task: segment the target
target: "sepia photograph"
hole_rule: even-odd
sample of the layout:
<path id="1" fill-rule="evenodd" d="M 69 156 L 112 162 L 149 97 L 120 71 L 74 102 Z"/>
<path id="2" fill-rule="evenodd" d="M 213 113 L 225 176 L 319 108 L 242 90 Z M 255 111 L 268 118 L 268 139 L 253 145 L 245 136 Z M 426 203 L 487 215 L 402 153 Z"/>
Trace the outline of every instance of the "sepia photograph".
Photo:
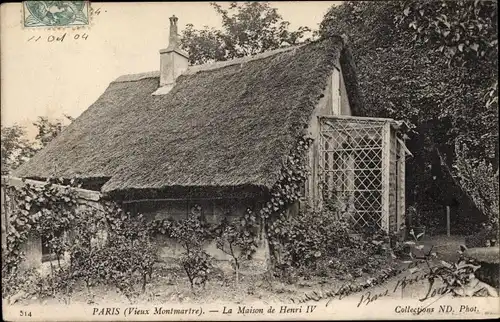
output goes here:
<path id="1" fill-rule="evenodd" d="M 160 2 L 24 1 L 0 5 L 2 311 L 5 321 L 121 321 L 473 319 L 500 318 L 499 142 L 498 133 L 498 25 L 497 0 L 397 0 L 391 1 Z"/>

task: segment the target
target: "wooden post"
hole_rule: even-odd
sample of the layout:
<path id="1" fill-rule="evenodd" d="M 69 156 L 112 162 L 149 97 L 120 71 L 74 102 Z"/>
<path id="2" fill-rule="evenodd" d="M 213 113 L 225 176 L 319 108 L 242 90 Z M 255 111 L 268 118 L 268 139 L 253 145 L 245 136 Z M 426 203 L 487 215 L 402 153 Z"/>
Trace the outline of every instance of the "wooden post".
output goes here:
<path id="1" fill-rule="evenodd" d="M 382 140 L 382 174 L 381 172 L 382 178 L 382 228 L 388 233 L 390 232 L 389 221 L 389 215 L 390 207 L 389 209 L 390 183 L 389 173 L 390 171 L 390 144 L 391 140 L 390 133 L 391 130 L 389 122 L 386 122 L 381 130 Z"/>
<path id="2" fill-rule="evenodd" d="M 446 211 L 447 227 L 447 235 L 449 238 L 451 234 L 450 233 L 450 206 L 447 205 L 446 207 Z"/>
<path id="3" fill-rule="evenodd" d="M 406 153 L 404 143 L 404 141 L 399 141 L 399 157 L 397 163 L 397 223 L 397 230 L 399 230 L 402 224 L 405 224 L 404 220 L 406 207 L 405 200 L 405 192 L 406 194 L 405 185 L 405 173 Z"/>
<path id="4" fill-rule="evenodd" d="M 313 154 L 314 158 L 313 169 L 313 184 L 312 184 L 314 200 L 314 209 L 320 211 L 323 207 L 324 202 L 323 197 L 324 195 L 323 190 L 325 189 L 324 184 L 326 177 L 325 156 L 328 152 L 325 151 L 325 143 L 327 139 L 325 136 L 325 127 L 330 125 L 325 125 L 321 118 L 322 117 L 318 117 L 319 135 L 319 142 L 313 141 Z"/>
<path id="5" fill-rule="evenodd" d="M 1 243 L 2 247 L 7 246 L 7 241 L 8 225 L 8 218 L 9 216 L 8 211 L 8 207 L 7 198 L 4 186 L 2 183 L 1 188 L 1 230 L 2 234 L 1 239 Z"/>

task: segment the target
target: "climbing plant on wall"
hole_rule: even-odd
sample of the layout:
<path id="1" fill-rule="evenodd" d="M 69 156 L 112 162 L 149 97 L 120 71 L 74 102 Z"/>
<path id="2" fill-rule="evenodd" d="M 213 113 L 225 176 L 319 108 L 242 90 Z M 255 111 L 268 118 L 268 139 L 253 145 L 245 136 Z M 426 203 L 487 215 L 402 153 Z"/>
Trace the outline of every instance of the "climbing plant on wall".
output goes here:
<path id="1" fill-rule="evenodd" d="M 234 222 L 230 222 L 226 216 L 216 230 L 216 247 L 231 257 L 231 262 L 236 274 L 236 284 L 239 284 L 239 272 L 242 261 L 251 259 L 257 248 L 257 237 L 258 231 L 256 223 L 257 219 L 254 212 L 248 207 L 243 218 Z"/>
<path id="2" fill-rule="evenodd" d="M 228 220 L 229 214 L 219 223 L 209 223 L 205 221 L 201 214 L 201 208 L 196 204 L 186 218 L 181 220 L 174 220 L 169 218 L 152 220 L 148 225 L 148 230 L 152 237 L 160 235 L 176 240 L 184 250 L 180 260 L 181 265 L 187 275 L 191 287 L 194 292 L 194 286 L 203 286 L 206 282 L 212 269 L 212 259 L 210 255 L 206 253 L 203 247 L 207 242 L 215 241 L 217 248 L 231 257 L 235 270 L 238 283 L 238 273 L 241 262 L 251 258 L 257 247 L 256 241 L 258 230 L 258 222 L 255 214 L 249 207 L 245 215 L 237 220 L 232 221 Z"/>
<path id="3" fill-rule="evenodd" d="M 62 255 L 64 247 L 64 240 L 59 236 L 59 232 L 67 230 L 75 217 L 76 195 L 70 186 L 63 187 L 59 187 L 49 180 L 44 186 L 34 186 L 27 184 L 21 187 L 8 186 L 6 191 L 15 207 L 15 211 L 9 212 L 7 238 L 6 240 L 4 264 L 7 273 L 12 273 L 18 266 L 24 257 L 24 253 L 21 248 L 23 244 L 27 241 L 29 235 L 35 233 L 45 237 L 45 241 L 50 252 L 54 252 L 59 260 Z"/>
<path id="4" fill-rule="evenodd" d="M 283 230 L 287 228 L 287 211 L 291 205 L 298 201 L 301 196 L 301 188 L 304 184 L 307 178 L 308 174 L 306 163 L 307 152 L 313 140 L 305 136 L 299 138 L 291 152 L 285 160 L 278 180 L 271 189 L 270 199 L 260 210 L 260 214 L 263 219 L 266 232 L 270 243 L 271 255 L 276 262 L 278 254 L 278 248 L 281 248 L 279 237 Z"/>
<path id="5" fill-rule="evenodd" d="M 40 286 L 26 290 L 28 292 L 37 292 L 39 296 L 53 296 L 58 290 L 69 296 L 73 282 L 80 278 L 84 280 L 89 291 L 91 286 L 98 284 L 107 284 L 114 285 L 129 299 L 139 292 L 134 286 L 139 278 L 144 292 L 147 281 L 151 279 L 153 265 L 156 260 L 156 250 L 152 245 L 141 217 L 133 217 L 121 209 L 116 203 L 104 202 L 95 207 L 83 204 L 79 200 L 74 189 L 74 181 L 68 186 L 62 186 L 63 180 L 51 180 L 42 185 L 32 185 L 27 183 L 21 187 L 7 186 L 6 191 L 10 203 L 15 205 L 9 211 L 7 238 L 3 249 L 2 264 L 3 280 L 9 283 L 3 289 L 4 295 L 16 290 L 18 282 L 15 277 L 19 275 L 24 276 L 19 269 L 25 255 L 22 248 L 31 236 L 42 236 L 50 253 L 56 254 L 57 267 L 50 261 L 51 275 L 32 283 Z"/>

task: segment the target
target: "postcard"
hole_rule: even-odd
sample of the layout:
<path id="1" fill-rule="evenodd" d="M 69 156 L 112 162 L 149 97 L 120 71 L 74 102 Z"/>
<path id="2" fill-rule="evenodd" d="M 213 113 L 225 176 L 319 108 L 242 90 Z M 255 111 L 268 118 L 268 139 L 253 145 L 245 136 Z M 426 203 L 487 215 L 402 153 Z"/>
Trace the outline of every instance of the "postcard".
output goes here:
<path id="1" fill-rule="evenodd" d="M 2 178 L 1 185 L 2 261 L 2 314 L 6 321 L 127 321 L 462 319 L 500 318 L 499 283 L 498 48 L 497 1 L 412 1 L 162 2 L 25 1 L 0 5 Z"/>

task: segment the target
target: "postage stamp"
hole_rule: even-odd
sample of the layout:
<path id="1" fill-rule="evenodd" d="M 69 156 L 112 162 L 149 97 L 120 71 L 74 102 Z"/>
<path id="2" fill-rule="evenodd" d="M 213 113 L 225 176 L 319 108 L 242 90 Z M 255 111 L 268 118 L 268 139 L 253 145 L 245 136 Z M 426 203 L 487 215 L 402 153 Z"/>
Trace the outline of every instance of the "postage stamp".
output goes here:
<path id="1" fill-rule="evenodd" d="M 61 27 L 84 26 L 89 24 L 89 1 L 23 1 L 23 19 L 24 27 Z"/>

